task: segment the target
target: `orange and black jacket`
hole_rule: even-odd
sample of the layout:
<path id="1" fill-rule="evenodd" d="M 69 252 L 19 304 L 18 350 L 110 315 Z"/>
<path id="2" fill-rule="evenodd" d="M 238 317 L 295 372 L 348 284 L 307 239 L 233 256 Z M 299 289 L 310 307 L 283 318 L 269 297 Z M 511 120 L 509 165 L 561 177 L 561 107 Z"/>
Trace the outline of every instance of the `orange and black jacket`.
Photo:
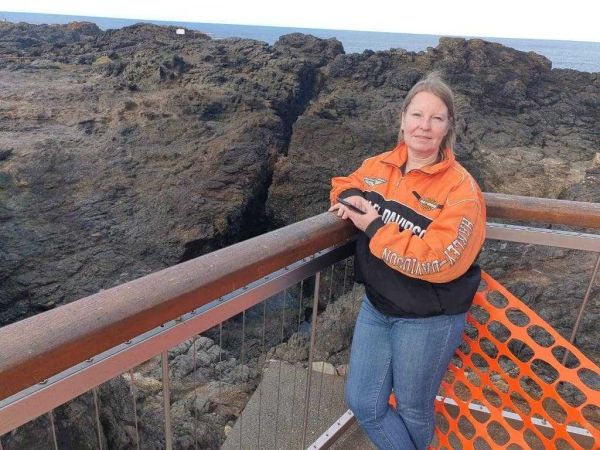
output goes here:
<path id="1" fill-rule="evenodd" d="M 483 196 L 475 180 L 455 159 L 453 152 L 449 148 L 443 151 L 444 158 L 438 163 L 403 174 L 402 170 L 407 158 L 407 148 L 402 142 L 395 149 L 365 160 L 358 170 L 346 177 L 332 178 L 331 202 L 354 195 L 364 196 L 376 209 L 381 217 L 371 223 L 357 240 L 355 272 L 356 281 L 363 283 L 369 300 L 384 314 L 401 317 L 422 317 L 467 312 L 480 282 L 480 269 L 475 262 L 485 239 L 486 214 Z"/>

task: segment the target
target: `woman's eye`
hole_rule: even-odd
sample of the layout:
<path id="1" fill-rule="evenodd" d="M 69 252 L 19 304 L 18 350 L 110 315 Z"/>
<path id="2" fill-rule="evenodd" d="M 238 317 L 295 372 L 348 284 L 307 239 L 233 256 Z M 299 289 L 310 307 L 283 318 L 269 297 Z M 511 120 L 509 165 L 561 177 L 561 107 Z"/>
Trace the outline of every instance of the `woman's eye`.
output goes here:
<path id="1" fill-rule="evenodd" d="M 419 113 L 412 113 L 411 116 L 415 117 L 419 117 L 422 115 Z"/>

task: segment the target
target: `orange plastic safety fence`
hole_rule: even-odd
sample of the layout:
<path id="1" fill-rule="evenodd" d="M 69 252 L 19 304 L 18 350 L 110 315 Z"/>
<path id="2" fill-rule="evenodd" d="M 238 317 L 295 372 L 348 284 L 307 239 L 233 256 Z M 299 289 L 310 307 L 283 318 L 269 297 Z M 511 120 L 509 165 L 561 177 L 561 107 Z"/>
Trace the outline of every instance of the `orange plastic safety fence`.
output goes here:
<path id="1" fill-rule="evenodd" d="M 553 329 L 542 319 L 485 272 L 482 277 L 486 287 L 477 294 L 469 316 L 463 343 L 457 352 L 441 389 L 442 401 L 436 401 L 436 437 L 433 442 L 436 448 L 490 448 L 531 448 L 538 449 L 600 448 L 600 369 Z"/>

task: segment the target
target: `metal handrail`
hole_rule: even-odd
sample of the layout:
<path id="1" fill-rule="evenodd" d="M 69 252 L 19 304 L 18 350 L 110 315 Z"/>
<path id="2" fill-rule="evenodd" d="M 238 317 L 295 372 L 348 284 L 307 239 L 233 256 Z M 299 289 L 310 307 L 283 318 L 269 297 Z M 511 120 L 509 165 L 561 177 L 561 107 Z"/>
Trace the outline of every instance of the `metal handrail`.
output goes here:
<path id="1" fill-rule="evenodd" d="M 586 228 L 600 228 L 600 203 L 593 203 L 574 201 L 550 199 L 493 193 L 484 193 L 488 218 L 489 217 L 537 222 L 541 223 L 567 225 Z"/>
<path id="2" fill-rule="evenodd" d="M 202 306 L 122 344 L 108 350 L 49 378 L 43 383 L 36 384 L 6 399 L 0 401 L 0 436 L 11 431 L 37 417 L 88 391 L 92 390 L 118 375 L 126 372 L 160 354 L 166 359 L 165 353 L 183 342 L 216 326 L 277 294 L 328 267 L 354 254 L 354 246 L 352 240 L 347 243 L 323 250 L 284 267 Z M 163 371 L 169 364 L 163 360 Z M 316 313 L 318 308 L 314 304 L 312 310 Z M 312 300 L 318 302 L 318 295 Z M 166 396 L 167 387 L 162 393 Z M 167 378 L 163 372 L 163 381 Z M 165 397 L 164 404 L 169 404 Z"/>
<path id="3" fill-rule="evenodd" d="M 163 324 L 307 256 L 352 238 L 357 233 L 355 229 L 331 214 L 326 213 L 202 256 L 9 325 L 0 329 L 0 401 L 26 388 Z"/>
<path id="4" fill-rule="evenodd" d="M 353 238 L 356 234 L 355 228 L 331 214 L 325 213 L 311 218 L 177 265 L 4 327 L 0 331 L 0 401 L 24 389 L 182 315 L 287 265 L 319 251 Z M 600 204 L 510 196 L 499 194 L 486 194 L 488 216 L 504 218 L 600 228 Z"/>

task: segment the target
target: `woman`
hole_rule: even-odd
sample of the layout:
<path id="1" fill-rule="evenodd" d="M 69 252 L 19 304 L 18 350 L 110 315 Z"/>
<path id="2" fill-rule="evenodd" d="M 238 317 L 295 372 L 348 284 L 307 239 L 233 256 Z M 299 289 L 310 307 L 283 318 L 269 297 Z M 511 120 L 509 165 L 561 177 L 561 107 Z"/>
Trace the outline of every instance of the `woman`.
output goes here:
<path id="1" fill-rule="evenodd" d="M 455 140 L 455 110 L 451 89 L 436 75 L 431 75 L 415 85 L 407 95 L 402 107 L 399 143 L 393 150 L 365 160 L 357 171 L 346 177 L 332 179 L 331 208 L 341 218 L 351 220 L 362 232 L 357 240 L 355 273 L 357 281 L 364 284 L 366 294 L 358 316 L 353 338 L 346 391 L 346 398 L 358 421 L 378 449 L 425 449 L 430 444 L 434 429 L 434 400 L 451 357 L 461 340 L 466 315 L 480 281 L 480 270 L 475 261 L 485 238 L 485 205 L 480 189 L 470 174 L 456 161 L 452 150 Z M 387 404 L 392 388 L 397 402 L 395 410 Z M 342 199 L 365 213 L 358 213 L 337 200 Z"/>

